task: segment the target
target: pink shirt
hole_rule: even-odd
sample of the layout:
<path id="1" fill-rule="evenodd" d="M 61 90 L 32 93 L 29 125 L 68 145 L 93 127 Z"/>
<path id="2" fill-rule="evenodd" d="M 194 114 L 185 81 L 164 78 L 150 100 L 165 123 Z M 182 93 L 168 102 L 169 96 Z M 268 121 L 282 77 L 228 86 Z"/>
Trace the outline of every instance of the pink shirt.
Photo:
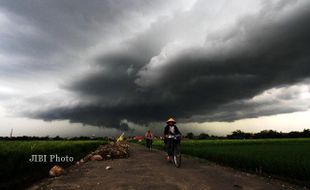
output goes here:
<path id="1" fill-rule="evenodd" d="M 153 139 L 153 134 L 150 132 L 146 132 L 145 135 L 146 138 L 149 139 Z"/>

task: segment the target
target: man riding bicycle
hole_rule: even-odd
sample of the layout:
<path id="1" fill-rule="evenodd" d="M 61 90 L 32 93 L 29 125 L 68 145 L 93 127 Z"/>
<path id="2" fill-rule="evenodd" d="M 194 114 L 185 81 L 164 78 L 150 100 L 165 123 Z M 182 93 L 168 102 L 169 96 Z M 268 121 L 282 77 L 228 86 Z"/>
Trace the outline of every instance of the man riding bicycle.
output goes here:
<path id="1" fill-rule="evenodd" d="M 167 124 L 164 130 L 164 141 L 167 153 L 167 160 L 170 161 L 172 157 L 173 153 L 173 143 L 178 144 L 180 144 L 181 140 L 181 134 L 179 130 L 175 124 L 177 124 L 176 123 L 175 119 L 171 118 L 166 121 Z M 176 135 L 178 138 L 175 139 Z"/>

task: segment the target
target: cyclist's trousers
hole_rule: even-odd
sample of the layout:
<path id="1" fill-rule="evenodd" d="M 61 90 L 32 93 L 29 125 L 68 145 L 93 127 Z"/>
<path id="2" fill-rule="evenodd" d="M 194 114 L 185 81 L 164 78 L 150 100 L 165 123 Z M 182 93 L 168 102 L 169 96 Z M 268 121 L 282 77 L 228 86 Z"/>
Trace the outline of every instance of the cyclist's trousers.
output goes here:
<path id="1" fill-rule="evenodd" d="M 146 139 L 146 147 L 149 148 L 150 148 L 152 144 L 152 140 L 150 139 Z"/>

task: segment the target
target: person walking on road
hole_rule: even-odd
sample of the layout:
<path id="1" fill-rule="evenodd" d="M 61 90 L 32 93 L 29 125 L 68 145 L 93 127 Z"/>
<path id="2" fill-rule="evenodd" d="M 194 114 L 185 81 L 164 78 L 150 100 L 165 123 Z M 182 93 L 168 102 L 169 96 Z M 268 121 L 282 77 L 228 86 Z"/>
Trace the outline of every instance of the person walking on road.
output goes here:
<path id="1" fill-rule="evenodd" d="M 146 143 L 146 147 L 151 150 L 152 148 L 152 144 L 154 136 L 153 135 L 149 129 L 145 134 Z"/>

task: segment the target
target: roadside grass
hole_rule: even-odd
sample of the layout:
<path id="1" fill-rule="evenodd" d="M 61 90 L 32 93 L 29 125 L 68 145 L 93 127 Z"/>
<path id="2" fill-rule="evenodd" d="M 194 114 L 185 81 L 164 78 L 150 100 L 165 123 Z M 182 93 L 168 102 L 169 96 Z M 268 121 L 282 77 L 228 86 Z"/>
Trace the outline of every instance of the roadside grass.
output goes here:
<path id="1" fill-rule="evenodd" d="M 290 181 L 302 185 L 310 186 L 310 138 L 298 138 L 296 139 L 258 139 L 236 140 L 183 140 L 181 146 L 182 153 L 201 158 L 246 171 L 254 172 L 266 176 L 272 175 L 272 176 Z M 164 145 L 163 141 L 159 140 L 155 140 L 152 147 L 159 149 L 163 149 Z"/>
<path id="2" fill-rule="evenodd" d="M 73 164 L 84 156 L 91 151 L 96 149 L 99 145 L 107 143 L 106 141 L 98 140 L 68 141 L 70 140 L 43 140 L 45 141 L 40 140 L 36 141 L 0 141 L 0 189 L 22 189 L 26 187 L 30 184 L 37 180 L 48 176 L 48 172 L 51 167 L 56 164 L 61 166 L 66 167 Z M 74 162 L 38 162 L 34 163 L 29 161 L 32 155 L 41 155 L 47 155 L 48 159 L 50 155 L 56 155 L 56 154 L 60 157 L 64 157 L 67 155 L 74 158 Z"/>

